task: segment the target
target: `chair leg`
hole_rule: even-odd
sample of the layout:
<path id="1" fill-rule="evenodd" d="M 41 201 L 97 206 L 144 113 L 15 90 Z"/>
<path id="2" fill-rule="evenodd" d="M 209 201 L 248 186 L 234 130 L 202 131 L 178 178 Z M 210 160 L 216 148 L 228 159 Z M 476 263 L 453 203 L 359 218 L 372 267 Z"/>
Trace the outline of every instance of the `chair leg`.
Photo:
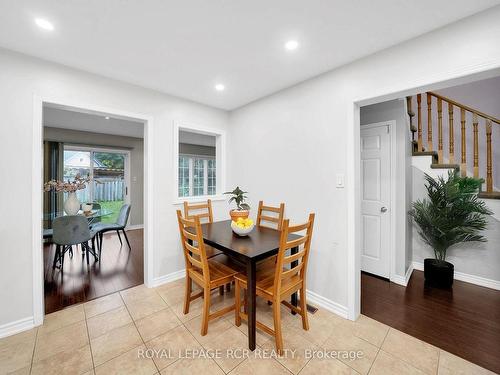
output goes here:
<path id="1" fill-rule="evenodd" d="M 307 308 L 305 292 L 305 288 L 301 288 L 300 291 L 300 305 L 302 320 L 303 329 L 305 330 L 309 330 L 308 317 L 307 312 Z"/>
<path id="2" fill-rule="evenodd" d="M 186 275 L 186 284 L 185 291 L 184 310 L 184 314 L 189 314 L 190 300 L 192 289 L 192 282 L 190 277 L 188 276 L 190 275 Z"/>
<path id="3" fill-rule="evenodd" d="M 60 245 L 56 245 L 56 247 L 54 257 L 53 264 L 52 268 L 55 269 L 57 264 L 57 262 L 60 256 Z"/>
<path id="4" fill-rule="evenodd" d="M 95 244 L 95 238 L 94 236 L 91 240 L 92 248 L 95 254 L 96 253 L 97 255 L 97 250 Z M 100 256 L 98 260 L 99 262 L 100 260 Z"/>
<path id="5" fill-rule="evenodd" d="M 60 267 L 62 271 L 64 264 L 64 262 L 66 246 L 63 246 L 62 249 L 62 254 L 60 258 L 60 263 L 61 263 Z"/>
<path id="6" fill-rule="evenodd" d="M 100 235 L 100 242 L 99 257 L 101 257 L 101 254 L 103 246 L 103 234 L 102 232 L 98 235 Z"/>
<path id="7" fill-rule="evenodd" d="M 283 354 L 283 342 L 281 328 L 280 302 L 276 300 L 275 300 L 273 304 L 273 309 L 274 327 L 275 335 L 276 348 L 279 356 Z"/>
<path id="8" fill-rule="evenodd" d="M 204 297 L 203 308 L 202 321 L 201 332 L 201 336 L 205 336 L 207 334 L 208 330 L 208 326 L 210 310 L 210 287 L 205 285 L 204 290 Z"/>
<path id="9" fill-rule="evenodd" d="M 240 285 L 238 280 L 236 280 L 235 283 L 235 325 L 240 327 L 241 323 L 241 319 L 240 315 L 241 307 Z"/>
<path id="10" fill-rule="evenodd" d="M 88 242 L 86 243 L 82 243 L 82 250 L 83 252 L 85 248 L 87 259 L 87 265 L 89 265 L 89 262 L 90 254 Z"/>
<path id="11" fill-rule="evenodd" d="M 243 294 L 244 299 L 243 303 L 244 301 L 243 308 L 245 314 L 247 314 L 248 313 L 247 308 L 247 300 L 248 302 L 247 295 L 247 289 L 244 289 L 244 293 Z"/>
<path id="12" fill-rule="evenodd" d="M 118 229 L 116 232 L 118 235 L 121 246 L 123 245 L 123 243 Z"/>
<path id="13" fill-rule="evenodd" d="M 131 251 L 131 246 L 128 238 L 126 233 L 124 229 L 122 229 L 122 233 L 123 233 L 128 246 Z"/>

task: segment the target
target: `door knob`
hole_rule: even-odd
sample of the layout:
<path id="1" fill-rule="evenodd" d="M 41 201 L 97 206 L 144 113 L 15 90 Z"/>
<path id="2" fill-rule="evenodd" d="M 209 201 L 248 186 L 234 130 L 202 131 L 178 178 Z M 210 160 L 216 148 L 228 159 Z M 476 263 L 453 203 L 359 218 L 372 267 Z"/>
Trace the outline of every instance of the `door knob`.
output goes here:
<path id="1" fill-rule="evenodd" d="M 387 212 L 387 207 L 383 206 L 384 207 L 381 207 L 380 211 L 383 213 Z"/>

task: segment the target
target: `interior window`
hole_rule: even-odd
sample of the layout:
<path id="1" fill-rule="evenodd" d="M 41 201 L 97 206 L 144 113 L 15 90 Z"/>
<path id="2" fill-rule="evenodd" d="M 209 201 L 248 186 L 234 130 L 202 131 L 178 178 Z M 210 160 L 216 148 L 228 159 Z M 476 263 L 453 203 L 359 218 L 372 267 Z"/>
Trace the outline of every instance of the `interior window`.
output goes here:
<path id="1" fill-rule="evenodd" d="M 201 134 L 184 130 L 179 130 L 179 149 L 178 172 L 178 193 L 179 197 L 189 197 L 215 195 L 217 191 L 216 151 L 216 136 Z"/>

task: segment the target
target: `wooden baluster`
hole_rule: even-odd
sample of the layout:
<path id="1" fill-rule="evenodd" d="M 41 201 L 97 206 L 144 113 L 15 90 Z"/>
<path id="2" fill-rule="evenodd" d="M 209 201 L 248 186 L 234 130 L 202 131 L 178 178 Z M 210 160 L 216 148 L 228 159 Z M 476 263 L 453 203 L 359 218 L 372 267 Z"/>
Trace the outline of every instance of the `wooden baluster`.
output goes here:
<path id="1" fill-rule="evenodd" d="M 438 115 L 438 164 L 443 164 L 443 139 L 442 118 L 442 99 L 438 97 L 437 101 Z"/>
<path id="2" fill-rule="evenodd" d="M 465 177 L 467 173 L 466 168 L 466 132 L 465 125 L 466 123 L 465 110 L 461 108 L 461 168 L 460 166 L 461 171 L 461 175 Z"/>
<path id="3" fill-rule="evenodd" d="M 427 108 L 428 116 L 427 114 L 428 126 L 428 151 L 433 151 L 432 131 L 432 109 L 431 104 L 432 106 L 432 99 L 431 95 L 427 92 Z"/>
<path id="4" fill-rule="evenodd" d="M 417 141 L 417 148 L 418 152 L 422 152 L 423 151 L 422 130 L 422 124 L 421 103 L 421 94 L 417 94 L 417 102 L 418 106 L 417 113 L 417 125 L 418 129 L 417 132 L 418 136 Z"/>
<path id="5" fill-rule="evenodd" d="M 486 183 L 486 191 L 488 192 L 492 192 L 493 190 L 492 166 L 492 141 L 491 143 L 492 135 L 492 124 L 490 120 L 486 120 L 486 136 L 487 156 L 487 160 Z"/>
<path id="6" fill-rule="evenodd" d="M 449 161 L 450 165 L 455 163 L 454 150 L 454 122 L 453 115 L 454 115 L 453 111 L 454 109 L 453 104 L 449 103 L 448 104 L 449 125 Z"/>
<path id="7" fill-rule="evenodd" d="M 474 112 L 473 117 L 473 177 L 475 178 L 479 178 L 478 154 L 478 118 L 476 114 Z"/>

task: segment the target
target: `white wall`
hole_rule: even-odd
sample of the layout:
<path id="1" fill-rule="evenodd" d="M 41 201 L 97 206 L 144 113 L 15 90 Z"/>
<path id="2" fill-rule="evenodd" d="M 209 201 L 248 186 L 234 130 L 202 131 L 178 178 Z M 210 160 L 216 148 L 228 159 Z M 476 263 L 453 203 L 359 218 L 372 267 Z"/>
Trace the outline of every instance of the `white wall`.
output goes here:
<path id="1" fill-rule="evenodd" d="M 32 287 L 32 247 L 31 218 L 33 209 L 31 200 L 32 182 L 39 185 L 39 181 L 31 181 L 32 168 L 33 120 L 34 94 L 63 98 L 73 102 L 80 102 L 132 112 L 142 113 L 153 117 L 154 177 L 153 195 L 154 209 L 153 215 L 154 245 L 154 276 L 158 277 L 181 269 L 185 266 L 179 247 L 177 223 L 173 203 L 174 192 L 172 167 L 173 127 L 174 120 L 203 125 L 219 130 L 226 130 L 228 117 L 226 112 L 137 87 L 6 51 L 0 49 L 0 101 L 2 145 L 0 149 L 0 169 L 2 180 L 0 191 L 3 211 L 9 214 L 1 216 L 0 241 L 0 301 L 10 301 L 0 307 L 0 326 L 33 316 Z M 223 202 L 214 202 L 215 215 L 227 216 L 227 204 Z"/>
<path id="2" fill-rule="evenodd" d="M 283 201 L 287 203 L 286 216 L 296 221 L 304 221 L 311 210 L 317 214 L 308 278 L 308 288 L 333 302 L 340 310 L 350 308 L 350 316 L 354 317 L 360 306 L 353 296 L 359 281 L 355 275 L 348 275 L 348 267 L 359 266 L 359 255 L 354 252 L 360 234 L 353 231 L 353 223 L 359 223 L 354 198 L 359 192 L 356 188 L 360 176 L 350 173 L 357 169 L 359 149 L 356 139 L 359 133 L 353 101 L 371 104 L 419 92 L 428 84 L 500 67 L 500 6 L 486 12 L 353 63 L 250 104 L 231 113 L 227 154 L 242 156 L 229 159 L 229 186 L 239 185 L 249 191 L 254 203 L 261 199 L 273 203 Z M 335 175 L 346 172 L 348 178 L 344 189 L 335 189 Z"/>
<path id="3" fill-rule="evenodd" d="M 482 234 L 489 240 L 485 243 L 471 242 L 457 245 L 450 248 L 447 253 L 447 261 L 454 264 L 455 272 L 461 273 L 493 281 L 500 286 L 500 221 L 491 216 L 488 220 L 488 227 Z M 425 258 L 433 258 L 434 254 L 431 248 L 423 242 L 417 231 L 417 227 L 413 226 L 413 262 L 423 263 Z M 427 192 L 425 186 L 424 173 L 429 173 L 429 169 L 413 167 L 413 199 L 415 200 L 427 198 Z M 485 200 L 486 204 L 493 210 L 496 200 Z M 438 170 L 440 175 L 446 176 L 449 170 Z"/>
<path id="4" fill-rule="evenodd" d="M 360 122 L 361 126 L 369 124 L 393 120 L 397 122 L 394 130 L 396 134 L 395 152 L 396 156 L 395 176 L 394 176 L 396 187 L 396 207 L 391 208 L 395 216 L 395 234 L 396 238 L 395 255 L 395 267 L 396 275 L 404 277 L 409 266 L 412 260 L 412 230 L 410 222 L 407 219 L 407 213 L 411 206 L 411 193 L 412 185 L 411 162 L 411 134 L 409 127 L 408 117 L 404 98 L 366 106 L 360 108 Z"/>

